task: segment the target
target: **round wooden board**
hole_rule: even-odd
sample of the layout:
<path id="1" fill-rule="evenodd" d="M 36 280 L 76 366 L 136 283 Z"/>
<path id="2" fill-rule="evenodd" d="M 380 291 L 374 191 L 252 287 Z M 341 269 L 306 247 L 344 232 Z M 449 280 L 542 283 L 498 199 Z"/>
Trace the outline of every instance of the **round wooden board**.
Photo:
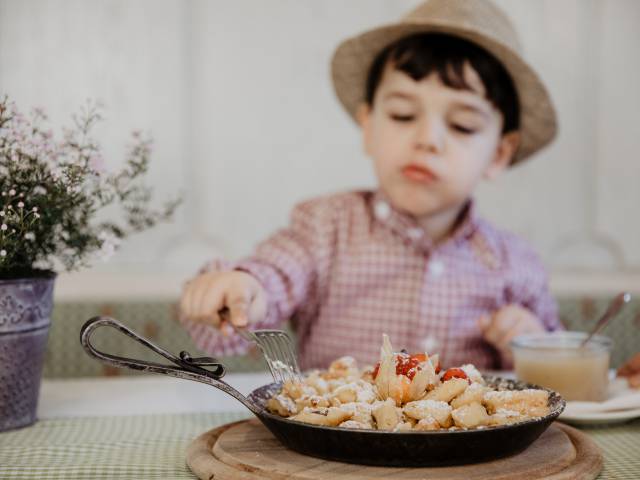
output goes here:
<path id="1" fill-rule="evenodd" d="M 354 480 L 380 478 L 411 480 L 469 479 L 472 473 L 474 479 L 483 480 L 545 479 L 560 480 L 579 479 L 590 480 L 598 475 L 602 467 L 602 456 L 599 448 L 588 436 L 573 428 L 560 423 L 554 423 L 526 450 L 518 455 L 490 462 L 462 466 L 431 468 L 410 468 L 376 467 L 335 462 L 299 454 L 286 448 L 256 419 L 252 419 L 229 424 L 213 429 L 194 440 L 187 449 L 187 465 L 201 479 L 242 480 L 273 479 L 314 480 L 330 478 L 337 480 Z"/>

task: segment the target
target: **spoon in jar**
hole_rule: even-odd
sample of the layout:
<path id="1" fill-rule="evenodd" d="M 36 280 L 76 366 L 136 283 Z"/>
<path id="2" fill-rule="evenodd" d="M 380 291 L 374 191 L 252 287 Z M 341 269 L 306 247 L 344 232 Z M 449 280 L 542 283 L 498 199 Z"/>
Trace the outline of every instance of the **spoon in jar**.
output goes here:
<path id="1" fill-rule="evenodd" d="M 596 324 L 585 340 L 581 343 L 580 348 L 584 347 L 594 335 L 601 331 L 611 319 L 617 315 L 623 306 L 631 300 L 631 295 L 627 292 L 622 292 L 613 299 L 609 305 L 606 311 Z"/>

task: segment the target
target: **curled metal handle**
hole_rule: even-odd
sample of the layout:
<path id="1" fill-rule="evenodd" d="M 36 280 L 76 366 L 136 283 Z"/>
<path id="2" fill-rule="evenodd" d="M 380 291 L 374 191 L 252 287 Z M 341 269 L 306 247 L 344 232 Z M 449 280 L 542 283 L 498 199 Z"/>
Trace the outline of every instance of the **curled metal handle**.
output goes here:
<path id="1" fill-rule="evenodd" d="M 187 351 L 182 351 L 178 357 L 151 342 L 115 319 L 103 316 L 90 318 L 83 326 L 80 332 L 80 340 L 83 347 L 89 355 L 103 362 L 117 367 L 168 375 L 173 377 L 195 381 L 213 386 L 229 394 L 241 402 L 256 415 L 262 410 L 238 391 L 220 379 L 227 373 L 225 367 L 214 358 L 208 357 L 192 357 Z M 169 365 L 113 355 L 96 349 L 91 342 L 91 335 L 99 328 L 104 326 L 114 328 L 172 362 L 175 365 Z M 214 367 L 210 370 L 202 367 Z"/>

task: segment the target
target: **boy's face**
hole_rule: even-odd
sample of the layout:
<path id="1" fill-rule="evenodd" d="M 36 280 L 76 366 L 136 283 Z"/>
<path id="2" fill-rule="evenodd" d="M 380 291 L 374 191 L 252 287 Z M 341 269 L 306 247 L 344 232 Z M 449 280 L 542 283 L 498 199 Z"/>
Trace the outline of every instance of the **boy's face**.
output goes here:
<path id="1" fill-rule="evenodd" d="M 380 186 L 396 208 L 421 219 L 433 215 L 456 214 L 469 198 L 481 178 L 493 178 L 508 165 L 518 143 L 518 133 L 501 134 L 503 122 L 502 114 L 484 97 L 484 87 L 478 75 L 469 65 L 465 65 L 465 81 L 473 90 L 458 90 L 445 86 L 435 73 L 419 81 L 387 64 L 374 98 L 373 107 L 364 107 L 360 112 L 360 119 L 363 130 L 365 151 L 372 157 Z"/>

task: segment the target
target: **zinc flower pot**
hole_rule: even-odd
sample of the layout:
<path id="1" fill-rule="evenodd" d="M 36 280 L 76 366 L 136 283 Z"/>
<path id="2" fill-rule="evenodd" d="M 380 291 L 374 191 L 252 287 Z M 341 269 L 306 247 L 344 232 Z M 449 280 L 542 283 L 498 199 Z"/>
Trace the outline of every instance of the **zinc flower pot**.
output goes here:
<path id="1" fill-rule="evenodd" d="M 158 209 L 151 207 L 152 190 L 141 181 L 147 173 L 151 155 L 151 138 L 139 131 L 133 131 L 123 168 L 116 170 L 105 169 L 100 143 L 92 136 L 92 129 L 102 118 L 99 106 L 89 101 L 78 115 L 74 115 L 72 128 L 64 128 L 63 138 L 59 139 L 47 128 L 48 120 L 43 110 L 36 107 L 29 116 L 21 113 L 15 104 L 5 96 L 0 98 L 0 431 L 22 427 L 35 422 L 42 369 L 50 324 L 55 272 L 72 271 L 89 266 L 97 260 L 105 260 L 125 238 L 171 218 L 180 201 L 177 197 Z M 120 214 L 106 216 L 98 213 L 109 207 L 119 207 Z"/>
<path id="2" fill-rule="evenodd" d="M 0 279 L 0 431 L 24 427 L 35 423 L 42 371 L 51 319 L 55 273 L 48 276 L 18 279 Z"/>

